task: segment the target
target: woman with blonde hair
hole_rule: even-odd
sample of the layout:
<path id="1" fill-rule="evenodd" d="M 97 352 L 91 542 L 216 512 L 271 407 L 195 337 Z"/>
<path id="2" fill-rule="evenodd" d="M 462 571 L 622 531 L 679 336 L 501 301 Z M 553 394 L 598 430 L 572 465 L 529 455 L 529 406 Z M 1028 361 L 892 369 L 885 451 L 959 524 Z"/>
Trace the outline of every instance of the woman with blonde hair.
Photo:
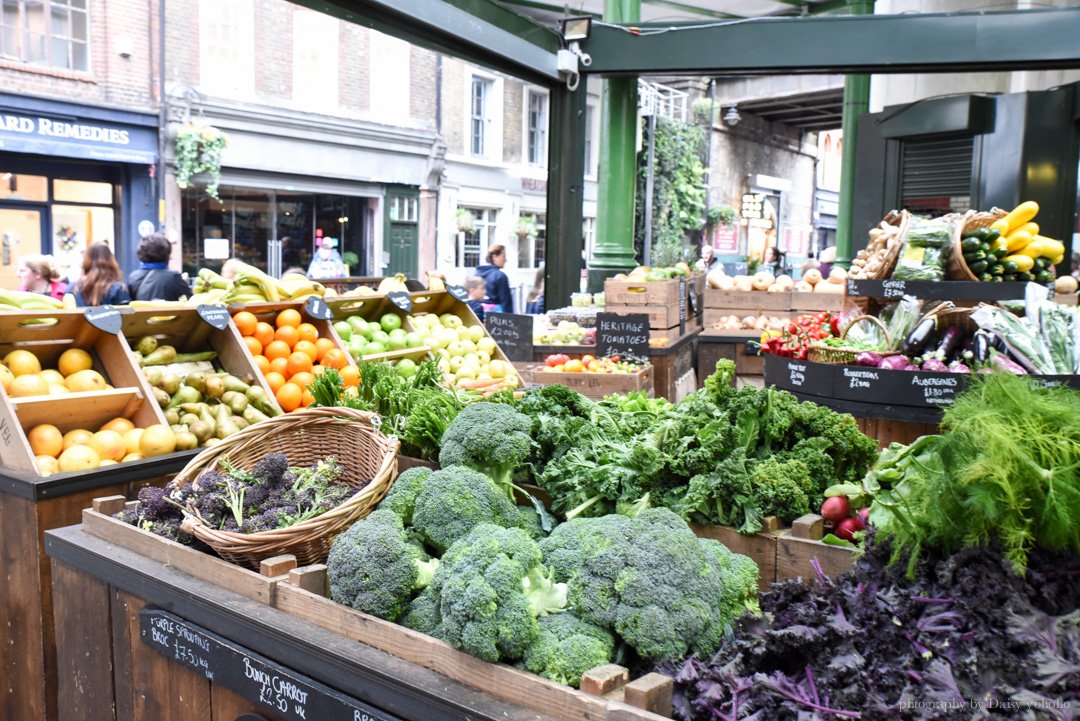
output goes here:
<path id="1" fill-rule="evenodd" d="M 20 285 L 19 290 L 38 293 L 62 300 L 67 290 L 67 284 L 60 280 L 60 274 L 55 265 L 52 255 L 28 254 L 20 257 L 17 275 Z"/>
<path id="2" fill-rule="evenodd" d="M 89 306 L 128 304 L 130 297 L 121 270 L 107 244 L 99 242 L 90 245 L 83 254 L 82 269 L 82 276 L 75 286 L 73 292 L 77 307 Z"/>

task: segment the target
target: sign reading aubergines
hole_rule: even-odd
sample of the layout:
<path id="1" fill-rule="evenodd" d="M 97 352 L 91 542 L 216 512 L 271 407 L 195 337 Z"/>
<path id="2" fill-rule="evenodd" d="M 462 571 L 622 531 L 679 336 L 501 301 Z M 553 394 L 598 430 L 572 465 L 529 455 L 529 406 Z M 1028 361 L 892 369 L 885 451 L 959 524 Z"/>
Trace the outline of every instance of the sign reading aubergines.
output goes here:
<path id="1" fill-rule="evenodd" d="M 15 113 L 0 113 L 0 149 L 54 155 L 133 162 L 151 162 L 157 157 L 157 132 L 155 127 L 98 121 L 88 122 L 67 115 L 50 117 L 39 115 Z"/>

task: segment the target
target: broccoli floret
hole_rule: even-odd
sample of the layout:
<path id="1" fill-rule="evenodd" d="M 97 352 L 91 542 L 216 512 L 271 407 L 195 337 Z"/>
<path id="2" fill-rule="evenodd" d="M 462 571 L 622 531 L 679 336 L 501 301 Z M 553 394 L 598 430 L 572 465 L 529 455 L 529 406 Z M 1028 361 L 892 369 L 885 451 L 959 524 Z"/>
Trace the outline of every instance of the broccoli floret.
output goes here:
<path id="1" fill-rule="evenodd" d="M 439 615 L 441 620 L 434 634 L 457 648 L 489 662 L 518 660 L 539 636 L 537 617 L 546 612 L 557 612 L 566 606 L 566 586 L 551 582 L 541 565 L 540 547 L 524 530 L 485 523 L 477 526 L 451 546 L 444 556 L 431 585 L 440 597 Z"/>
<path id="2" fill-rule="evenodd" d="M 168 489 L 154 486 L 145 486 L 139 490 L 137 497 L 138 501 L 137 512 L 144 519 L 155 521 L 161 521 L 182 515 L 179 507 L 169 500 Z"/>
<path id="3" fill-rule="evenodd" d="M 333 542 L 327 563 L 331 597 L 336 601 L 387 620 L 394 621 L 404 612 L 413 594 L 430 584 L 433 573 L 438 564 L 437 560 L 428 561 L 416 546 L 409 543 L 401 518 L 391 510 L 377 509 L 367 517 L 352 525 Z"/>
<path id="4" fill-rule="evenodd" d="M 743 607 L 749 595 L 742 573 L 733 579 L 731 564 L 723 565 L 715 553 L 708 551 L 680 517 L 665 508 L 645 509 L 633 519 L 618 515 L 575 519 L 558 526 L 548 538 L 540 542 L 545 561 L 554 568 L 556 581 L 568 583 L 570 607 L 583 619 L 619 635 L 647 661 L 681 658 L 690 650 L 706 655 L 716 651 L 736 614 L 733 609 Z"/>
<path id="5" fill-rule="evenodd" d="M 441 620 L 440 608 L 440 594 L 432 587 L 428 585 L 408 606 L 406 612 L 398 621 L 399 624 L 416 631 L 429 635 L 435 636 Z"/>
<path id="6" fill-rule="evenodd" d="M 423 484 L 416 496 L 412 522 L 412 526 L 429 544 L 440 552 L 444 551 L 478 524 L 489 523 L 505 527 L 525 527 L 525 513 L 511 502 L 485 474 L 460 466 L 454 466 L 432 473 Z"/>
<path id="7" fill-rule="evenodd" d="M 289 470 L 288 460 L 284 453 L 274 452 L 265 456 L 255 464 L 250 474 L 261 482 L 271 486 L 276 486 L 282 483 L 284 476 Z"/>
<path id="8" fill-rule="evenodd" d="M 462 465 L 486 474 L 504 490 L 508 497 L 512 497 L 512 484 L 514 472 L 528 459 L 533 446 L 531 436 L 532 422 L 530 418 L 518 412 L 508 405 L 500 403 L 475 403 L 463 409 L 443 434 L 439 462 L 444 467 Z"/>
<path id="9" fill-rule="evenodd" d="M 378 507 L 391 510 L 398 514 L 406 526 L 411 526 L 416 497 L 420 489 L 433 472 L 430 468 L 423 467 L 414 467 L 405 471 L 398 476 L 384 498 L 380 503 Z"/>
<path id="10" fill-rule="evenodd" d="M 539 618 L 539 638 L 525 650 L 523 664 L 526 669 L 557 682 L 574 687 L 579 687 L 581 677 L 586 671 L 609 662 L 614 652 L 615 643 L 611 634 L 604 629 L 583 620 L 568 612 Z"/>
<path id="11" fill-rule="evenodd" d="M 787 523 L 810 512 L 807 489 L 812 487 L 813 483 L 806 465 L 796 460 L 781 461 L 771 458 L 755 464 L 751 471 L 751 481 L 758 511 L 764 516 L 774 515 Z"/>

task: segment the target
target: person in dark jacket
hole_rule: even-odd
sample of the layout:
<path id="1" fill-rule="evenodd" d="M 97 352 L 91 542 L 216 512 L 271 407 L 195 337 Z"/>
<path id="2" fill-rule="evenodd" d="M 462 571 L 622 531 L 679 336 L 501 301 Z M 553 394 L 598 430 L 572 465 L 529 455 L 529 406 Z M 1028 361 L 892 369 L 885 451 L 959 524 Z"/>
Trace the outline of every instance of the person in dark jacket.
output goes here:
<path id="1" fill-rule="evenodd" d="M 486 294 L 486 285 L 484 279 L 478 276 L 474 276 L 467 279 L 464 285 L 468 293 L 468 297 L 466 303 L 473 311 L 479 320 L 483 322 L 485 318 L 484 301 Z"/>
<path id="2" fill-rule="evenodd" d="M 190 294 L 191 290 L 181 274 L 167 268 L 171 250 L 171 243 L 163 233 L 153 233 L 144 237 L 137 248 L 136 253 L 140 263 L 139 268 L 132 272 L 128 279 L 128 290 L 132 300 L 158 300 L 173 301 L 185 298 Z"/>
<path id="3" fill-rule="evenodd" d="M 502 270 L 506 263 L 506 248 L 500 244 L 494 244 L 488 248 L 486 259 L 488 264 L 479 266 L 476 270 L 476 275 L 484 279 L 486 288 L 485 310 L 490 311 L 513 313 L 513 300 L 508 276 Z"/>
<path id="4" fill-rule="evenodd" d="M 121 270 L 107 244 L 99 242 L 90 245 L 84 252 L 82 264 L 82 275 L 72 290 L 77 307 L 127 304 L 130 299 L 128 289 L 123 280 Z"/>

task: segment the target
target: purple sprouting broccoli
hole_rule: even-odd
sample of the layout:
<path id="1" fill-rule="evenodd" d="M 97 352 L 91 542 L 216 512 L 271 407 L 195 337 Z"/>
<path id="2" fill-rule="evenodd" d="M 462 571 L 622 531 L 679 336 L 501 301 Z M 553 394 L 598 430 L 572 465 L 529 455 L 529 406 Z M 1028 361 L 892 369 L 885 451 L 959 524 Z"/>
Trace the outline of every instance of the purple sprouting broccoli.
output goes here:
<path id="1" fill-rule="evenodd" d="M 137 513 L 142 519 L 154 521 L 162 521 L 174 517 L 182 516 L 181 510 L 168 496 L 168 489 L 154 486 L 147 486 L 140 489 L 137 497 L 138 501 Z"/>
<path id="2" fill-rule="evenodd" d="M 271 486 L 280 486 L 289 470 L 288 460 L 284 453 L 275 452 L 266 455 L 254 465 L 250 474 L 261 483 Z"/>

